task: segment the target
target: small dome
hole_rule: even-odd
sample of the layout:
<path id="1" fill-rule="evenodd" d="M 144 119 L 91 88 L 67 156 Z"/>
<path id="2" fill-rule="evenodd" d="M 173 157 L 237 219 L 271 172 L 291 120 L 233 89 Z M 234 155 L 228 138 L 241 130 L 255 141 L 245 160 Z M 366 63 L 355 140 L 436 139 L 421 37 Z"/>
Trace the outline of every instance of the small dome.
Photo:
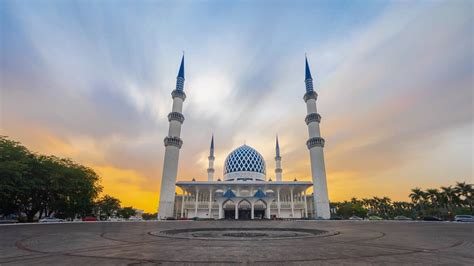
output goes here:
<path id="1" fill-rule="evenodd" d="M 224 168 L 224 178 L 226 181 L 249 180 L 265 180 L 266 168 L 265 162 L 261 154 L 251 147 L 246 145 L 244 145 L 239 147 L 230 153 L 227 157 L 225 161 Z"/>

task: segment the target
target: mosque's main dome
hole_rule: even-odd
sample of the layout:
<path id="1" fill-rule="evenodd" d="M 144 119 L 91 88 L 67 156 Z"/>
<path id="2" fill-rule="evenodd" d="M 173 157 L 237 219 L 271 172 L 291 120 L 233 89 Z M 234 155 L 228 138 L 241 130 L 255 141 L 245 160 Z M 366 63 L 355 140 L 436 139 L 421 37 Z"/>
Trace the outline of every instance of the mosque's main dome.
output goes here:
<path id="1" fill-rule="evenodd" d="M 232 151 L 227 157 L 225 161 L 224 168 L 224 181 L 245 181 L 249 180 L 258 181 L 264 181 L 265 179 L 266 169 L 265 162 L 263 158 L 260 153 L 251 147 L 246 145 L 243 145 Z"/>

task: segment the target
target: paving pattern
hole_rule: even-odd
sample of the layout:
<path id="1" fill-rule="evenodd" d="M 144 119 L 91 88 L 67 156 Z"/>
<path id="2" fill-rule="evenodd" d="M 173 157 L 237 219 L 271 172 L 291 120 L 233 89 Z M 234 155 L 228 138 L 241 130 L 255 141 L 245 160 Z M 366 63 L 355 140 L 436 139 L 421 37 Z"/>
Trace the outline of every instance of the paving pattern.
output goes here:
<path id="1" fill-rule="evenodd" d="M 388 264 L 423 264 L 474 265 L 474 224 L 442 222 L 353 221 L 352 221 L 166 221 L 162 222 L 104 222 L 16 225 L 0 225 L 0 265 L 83 265 L 98 264 L 102 265 L 211 264 L 298 265 L 341 264 L 345 265 Z M 177 232 L 177 236 L 169 232 Z"/>

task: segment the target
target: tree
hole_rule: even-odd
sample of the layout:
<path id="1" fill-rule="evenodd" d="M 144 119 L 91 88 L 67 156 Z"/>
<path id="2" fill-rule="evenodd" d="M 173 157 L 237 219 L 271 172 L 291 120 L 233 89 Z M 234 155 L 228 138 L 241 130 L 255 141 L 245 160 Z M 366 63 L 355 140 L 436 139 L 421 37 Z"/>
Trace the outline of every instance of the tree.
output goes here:
<path id="1" fill-rule="evenodd" d="M 420 188 L 416 187 L 417 188 L 411 189 L 412 193 L 409 194 L 409 196 L 414 204 L 416 205 L 420 213 L 424 213 L 425 198 L 426 196 L 425 192 Z"/>
<path id="2" fill-rule="evenodd" d="M 0 213 L 4 214 L 33 212 L 37 212 L 39 207 L 33 199 L 28 190 L 34 186 L 38 180 L 31 175 L 32 167 L 35 157 L 30 151 L 19 143 L 8 139 L 7 137 L 1 136 L 0 139 Z"/>
<path id="3" fill-rule="evenodd" d="M 363 206 L 361 202 L 352 200 L 351 202 L 345 201 L 341 203 L 335 203 L 334 205 L 336 208 L 336 215 L 337 215 L 344 218 L 348 218 L 351 216 L 355 215 L 363 218 L 367 216 L 367 211 Z"/>
<path id="4" fill-rule="evenodd" d="M 459 195 L 460 202 L 461 202 L 469 207 L 471 213 L 473 213 L 474 193 L 473 185 L 471 184 L 466 184 L 466 182 L 457 182 L 455 188 L 454 187 L 455 192 Z"/>
<path id="5" fill-rule="evenodd" d="M 100 200 L 96 202 L 95 206 L 95 210 L 96 216 L 100 218 L 100 220 L 107 220 L 109 217 L 116 216 L 121 207 L 120 206 L 120 200 L 116 198 L 112 197 L 108 195 L 104 195 Z"/>
<path id="6" fill-rule="evenodd" d="M 155 220 L 157 217 L 157 213 L 143 213 L 142 216 L 143 219 L 146 220 Z"/>
<path id="7" fill-rule="evenodd" d="M 77 215 L 84 216 L 92 211 L 93 202 L 102 189 L 99 183 L 99 177 L 93 170 L 67 159 L 62 159 L 57 157 L 34 154 L 17 142 L 10 140 L 6 137 L 0 137 L 0 213 L 4 214 L 15 213 L 19 216 L 26 216 L 27 221 L 32 221 L 37 215 L 39 219 L 44 215 L 48 216 L 53 214 L 61 218 L 73 218 Z"/>
<path id="8" fill-rule="evenodd" d="M 125 207 L 118 210 L 117 215 L 122 218 L 127 219 L 131 217 L 136 215 L 136 212 L 134 208 L 130 206 L 131 207 Z"/>

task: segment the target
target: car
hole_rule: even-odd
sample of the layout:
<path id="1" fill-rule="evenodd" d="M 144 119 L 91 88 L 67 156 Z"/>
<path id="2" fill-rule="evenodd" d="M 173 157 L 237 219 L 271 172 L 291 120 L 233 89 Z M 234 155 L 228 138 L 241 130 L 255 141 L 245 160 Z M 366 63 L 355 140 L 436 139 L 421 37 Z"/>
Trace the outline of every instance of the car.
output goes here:
<path id="1" fill-rule="evenodd" d="M 18 221 L 18 216 L 13 214 L 9 214 L 11 215 L 4 216 L 0 216 L 0 224 L 6 223 L 4 224 L 11 223 L 17 223 Z"/>
<path id="2" fill-rule="evenodd" d="M 132 216 L 128 218 L 128 221 L 143 221 L 143 219 L 139 217 Z"/>
<path id="3" fill-rule="evenodd" d="M 411 220 L 413 220 L 411 218 L 404 216 L 397 216 L 393 218 L 395 219 L 393 220 L 397 220 L 401 221 L 408 220 L 406 221 Z"/>
<path id="4" fill-rule="evenodd" d="M 421 218 L 423 219 L 421 220 L 426 221 L 444 221 L 440 218 L 435 216 L 425 216 Z"/>
<path id="5" fill-rule="evenodd" d="M 458 222 L 474 222 L 474 216 L 472 215 L 456 215 L 454 218 L 455 221 Z"/>
<path id="6" fill-rule="evenodd" d="M 364 220 L 362 218 L 354 215 L 350 217 L 349 220 Z"/>
<path id="7" fill-rule="evenodd" d="M 382 220 L 384 219 L 378 216 L 372 215 L 373 216 L 369 216 L 368 219 L 371 220 Z"/>
<path id="8" fill-rule="evenodd" d="M 97 221 L 99 220 L 95 217 L 91 216 L 87 216 L 83 218 L 82 217 L 82 221 L 86 221 L 89 222 L 93 221 Z"/>
<path id="9" fill-rule="evenodd" d="M 53 223 L 62 222 L 65 220 L 53 217 L 46 217 L 41 219 L 40 218 L 39 223 Z"/>
<path id="10" fill-rule="evenodd" d="M 115 222 L 120 222 L 125 220 L 123 218 L 115 217 L 110 217 L 106 220 L 108 221 Z"/>

